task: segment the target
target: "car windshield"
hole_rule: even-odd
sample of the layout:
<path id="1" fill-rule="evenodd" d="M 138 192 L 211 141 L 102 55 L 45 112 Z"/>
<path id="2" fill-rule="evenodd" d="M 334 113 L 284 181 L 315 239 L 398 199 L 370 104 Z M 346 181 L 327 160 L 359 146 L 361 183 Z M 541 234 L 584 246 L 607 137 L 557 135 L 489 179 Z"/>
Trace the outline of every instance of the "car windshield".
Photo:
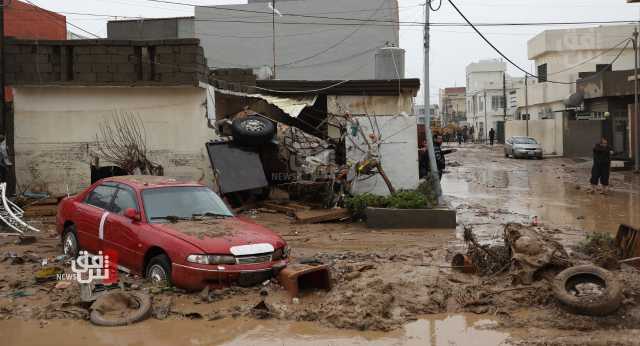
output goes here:
<path id="1" fill-rule="evenodd" d="M 536 140 L 532 138 L 520 137 L 513 139 L 513 143 L 518 144 L 538 144 Z"/>
<path id="2" fill-rule="evenodd" d="M 193 218 L 195 216 L 217 216 L 228 217 L 233 216 L 232 212 L 228 209 L 220 197 L 207 187 L 199 187 L 171 187 L 147 189 L 142 191 L 142 198 L 147 219 L 151 223 L 174 222 L 178 220 L 185 220 Z"/>

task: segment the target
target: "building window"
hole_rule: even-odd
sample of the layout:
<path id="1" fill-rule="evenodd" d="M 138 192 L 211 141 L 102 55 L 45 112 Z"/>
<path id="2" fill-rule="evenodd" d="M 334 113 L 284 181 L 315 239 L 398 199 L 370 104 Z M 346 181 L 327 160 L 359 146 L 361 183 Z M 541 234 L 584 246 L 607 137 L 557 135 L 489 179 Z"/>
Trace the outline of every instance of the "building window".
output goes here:
<path id="1" fill-rule="evenodd" d="M 479 101 L 479 111 L 484 111 L 484 99 L 480 98 Z"/>
<path id="2" fill-rule="evenodd" d="M 505 106 L 505 101 L 503 96 L 492 96 L 491 99 L 492 110 L 503 109 Z"/>
<path id="3" fill-rule="evenodd" d="M 542 64 L 537 67 L 538 81 L 539 82 L 546 82 L 547 80 L 547 64 Z"/>

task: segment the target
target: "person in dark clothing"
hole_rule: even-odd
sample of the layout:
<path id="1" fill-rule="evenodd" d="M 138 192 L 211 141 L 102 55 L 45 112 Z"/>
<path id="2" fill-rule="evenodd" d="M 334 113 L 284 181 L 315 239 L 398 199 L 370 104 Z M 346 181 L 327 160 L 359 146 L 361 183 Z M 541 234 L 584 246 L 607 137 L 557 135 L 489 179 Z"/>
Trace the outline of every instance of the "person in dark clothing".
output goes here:
<path id="1" fill-rule="evenodd" d="M 489 132 L 489 135 L 490 145 L 493 146 L 495 137 L 495 131 L 492 127 Z"/>
<path id="2" fill-rule="evenodd" d="M 452 153 L 456 151 L 455 149 L 442 149 L 443 138 L 439 135 L 435 135 L 433 138 L 434 142 L 434 153 L 436 160 L 436 164 L 438 172 L 439 179 L 441 179 L 445 169 L 446 165 L 445 155 Z M 423 147 L 419 148 L 419 175 L 420 179 L 424 178 L 429 174 L 430 170 L 430 164 L 427 143 L 426 139 L 423 143 Z"/>
<path id="3" fill-rule="evenodd" d="M 609 179 L 611 162 L 611 155 L 613 152 L 612 148 L 608 144 L 607 139 L 603 137 L 600 142 L 595 145 L 593 149 L 593 162 L 591 180 L 590 178 L 591 188 L 589 192 L 593 193 L 597 190 L 599 182 L 602 186 L 600 193 L 608 194 Z"/>
<path id="4" fill-rule="evenodd" d="M 457 141 L 459 146 L 462 145 L 462 144 L 464 140 L 464 135 L 462 131 L 460 130 L 456 133 Z"/>

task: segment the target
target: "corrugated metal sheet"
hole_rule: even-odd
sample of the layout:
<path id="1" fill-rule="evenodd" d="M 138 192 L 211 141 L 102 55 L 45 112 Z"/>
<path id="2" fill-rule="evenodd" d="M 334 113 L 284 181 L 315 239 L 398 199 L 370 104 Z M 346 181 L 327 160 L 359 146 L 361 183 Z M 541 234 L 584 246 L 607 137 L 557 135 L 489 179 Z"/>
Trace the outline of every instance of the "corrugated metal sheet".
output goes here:
<path id="1" fill-rule="evenodd" d="M 293 118 L 297 118 L 306 107 L 313 106 L 317 99 L 318 95 L 305 95 L 286 97 L 267 95 L 259 94 L 257 93 L 251 94 L 215 88 L 215 91 L 227 95 L 233 95 L 241 97 L 255 98 L 260 99 L 278 108 Z"/>

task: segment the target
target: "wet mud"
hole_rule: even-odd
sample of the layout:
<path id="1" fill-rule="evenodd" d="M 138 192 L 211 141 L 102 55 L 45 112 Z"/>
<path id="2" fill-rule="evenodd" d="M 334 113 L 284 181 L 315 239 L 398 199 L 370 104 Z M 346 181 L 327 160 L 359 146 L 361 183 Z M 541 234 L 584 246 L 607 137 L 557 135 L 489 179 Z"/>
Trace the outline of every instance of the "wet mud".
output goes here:
<path id="1" fill-rule="evenodd" d="M 15 245 L 10 238 L 0 238 L 0 260 L 9 251 L 26 258 L 23 264 L 11 264 L 9 259 L 0 263 L 0 334 L 7 335 L 11 345 L 62 344 L 135 344 L 311 345 L 324 344 L 340 345 L 367 344 L 393 345 L 506 344 L 634 344 L 640 334 L 640 277 L 637 270 L 624 266 L 615 273 L 624 284 L 623 308 L 611 316 L 594 318 L 566 313 L 555 300 L 548 281 L 542 278 L 529 285 L 516 284 L 509 272 L 481 276 L 460 273 L 449 267 L 453 254 L 469 249 L 463 240 L 464 229 L 470 227 L 479 242 L 502 244 L 505 225 L 511 223 L 530 225 L 537 216 L 539 234 L 562 245 L 575 264 L 588 262 L 590 257 L 578 254 L 578 245 L 589 231 L 615 233 L 619 223 L 640 224 L 640 177 L 626 172 L 612 172 L 612 192 L 608 195 L 587 195 L 589 163 L 564 159 L 526 160 L 505 159 L 499 147 L 467 146 L 446 158 L 452 163 L 443 179 L 444 198 L 458 213 L 458 227 L 454 230 L 369 230 L 361 223 L 333 223 L 302 225 L 282 214 L 252 212 L 245 216 L 280 233 L 292 248 L 294 258 L 312 257 L 330 265 L 334 283 L 332 291 L 304 291 L 299 300 L 293 300 L 275 280 L 262 287 L 213 289 L 205 294 L 188 294 L 179 290 L 159 291 L 148 286 L 141 278 L 122 275 L 133 289 L 146 291 L 154 296 L 154 318 L 134 325 L 107 329 L 92 326 L 86 321 L 87 307 L 79 302 L 79 289 L 75 283 L 66 288 L 56 288 L 56 281 L 36 285 L 32 276 L 40 266 L 39 260 L 30 261 L 26 253 L 52 258 L 62 253 L 50 223 L 34 245 Z M 269 313 L 257 319 L 252 308 L 261 301 L 260 290 L 265 291 Z"/>

